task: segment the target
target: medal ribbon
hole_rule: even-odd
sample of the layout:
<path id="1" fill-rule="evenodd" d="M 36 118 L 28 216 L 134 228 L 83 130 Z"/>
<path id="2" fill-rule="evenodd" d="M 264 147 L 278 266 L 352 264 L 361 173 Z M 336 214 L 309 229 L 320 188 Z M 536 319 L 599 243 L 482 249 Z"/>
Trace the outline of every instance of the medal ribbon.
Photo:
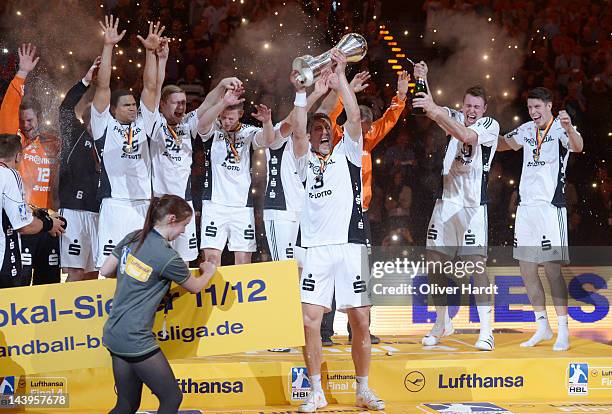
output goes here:
<path id="1" fill-rule="evenodd" d="M 542 144 L 551 127 L 555 117 L 551 117 L 551 118 L 542 134 L 540 134 L 540 129 L 539 129 L 536 124 L 536 140 L 537 144 L 536 153 L 539 157 L 541 146 Z"/>
<path id="2" fill-rule="evenodd" d="M 167 125 L 167 127 L 170 132 L 175 143 L 180 146 L 181 142 L 181 141 L 176 133 L 173 128 L 169 125 Z"/>
<path id="3" fill-rule="evenodd" d="M 231 141 L 229 138 L 229 134 L 238 131 L 241 127 L 241 123 L 239 123 L 237 127 L 232 131 L 227 132 L 225 135 L 226 142 L 234 156 L 234 157 L 238 163 L 240 161 L 240 157 L 238 152 L 235 146 L 235 142 L 236 138 L 235 139 L 235 134 L 233 134 L 233 138 Z"/>
<path id="4" fill-rule="evenodd" d="M 133 133 L 132 124 L 130 123 L 128 131 L 124 133 L 124 137 L 127 143 L 130 148 L 132 147 L 133 135 Z"/>
<path id="5" fill-rule="evenodd" d="M 331 152 L 330 150 L 330 153 L 325 156 L 324 156 L 317 152 L 314 152 L 319 161 L 320 165 L 320 170 L 319 175 L 321 178 L 323 174 L 326 169 L 328 162 L 331 157 L 333 153 L 333 148 Z"/>

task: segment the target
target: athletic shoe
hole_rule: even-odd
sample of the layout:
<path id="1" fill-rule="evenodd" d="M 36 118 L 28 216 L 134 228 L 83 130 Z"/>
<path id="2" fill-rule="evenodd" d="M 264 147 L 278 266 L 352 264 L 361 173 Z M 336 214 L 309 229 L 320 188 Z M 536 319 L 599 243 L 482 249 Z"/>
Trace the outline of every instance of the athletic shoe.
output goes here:
<path id="1" fill-rule="evenodd" d="M 337 344 L 331 339 L 332 338 L 328 336 L 326 337 L 322 337 L 322 346 L 329 347 L 330 347 Z"/>
<path id="2" fill-rule="evenodd" d="M 422 345 L 429 346 L 437 345 L 442 337 L 445 337 L 454 334 L 454 329 L 450 320 L 444 327 L 442 333 L 440 333 L 440 328 L 435 323 L 431 330 L 427 335 L 422 338 Z"/>
<path id="3" fill-rule="evenodd" d="M 291 348 L 272 348 L 267 350 L 270 352 L 282 352 L 286 353 L 291 351 Z"/>
<path id="4" fill-rule="evenodd" d="M 372 390 L 368 389 L 360 393 L 357 391 L 356 398 L 356 406 L 366 408 L 369 410 L 382 410 L 386 407 L 384 401 L 380 399 L 376 396 Z"/>
<path id="5" fill-rule="evenodd" d="M 317 391 L 311 391 L 309 395 L 305 401 L 298 408 L 298 412 L 309 413 L 316 412 L 317 409 L 327 407 L 327 402 L 325 396 L 323 392 Z"/>
<path id="6" fill-rule="evenodd" d="M 478 339 L 475 344 L 476 348 L 480 350 L 487 351 L 492 351 L 494 348 L 494 339 L 493 334 L 489 332 L 485 333 L 481 332 Z"/>
<path id="7" fill-rule="evenodd" d="M 381 342 L 380 338 L 374 335 L 370 334 L 371 344 L 376 345 L 374 344 L 378 344 Z M 352 338 L 353 337 L 349 336 L 348 341 L 349 344 L 353 343 L 352 342 Z"/>

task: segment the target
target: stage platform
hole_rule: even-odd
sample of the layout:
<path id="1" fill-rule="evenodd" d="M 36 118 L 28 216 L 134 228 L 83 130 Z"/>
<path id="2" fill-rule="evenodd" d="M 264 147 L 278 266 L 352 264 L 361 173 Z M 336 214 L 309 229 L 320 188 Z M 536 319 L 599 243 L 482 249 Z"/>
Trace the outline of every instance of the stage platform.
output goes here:
<path id="1" fill-rule="evenodd" d="M 572 348 L 566 352 L 552 352 L 552 340 L 530 350 L 519 346 L 530 334 L 502 333 L 495 336 L 496 348 L 493 352 L 478 351 L 473 345 L 478 335 L 472 334 L 458 334 L 445 339 L 440 346 L 422 347 L 419 337 L 383 337 L 382 343 L 373 346 L 370 385 L 388 404 L 387 413 L 445 413 L 466 412 L 557 413 L 612 412 L 612 346 L 572 337 Z M 171 364 L 184 395 L 182 409 L 184 413 L 236 413 L 243 412 L 280 413 L 295 412 L 300 402 L 307 394 L 309 386 L 300 350 L 295 349 L 288 353 L 276 353 L 265 351 L 175 361 Z M 49 374 L 48 378 L 63 378 L 70 398 L 70 409 L 55 412 L 99 413 L 112 408 L 115 398 L 111 368 L 98 368 Z M 350 354 L 350 345 L 340 338 L 340 345 L 323 349 L 324 363 L 322 378 L 329 405 L 323 412 L 359 413 L 364 411 L 354 408 L 354 374 Z M 148 389 L 143 392 L 142 410 L 154 410 L 158 406 L 155 398 Z M 41 380 L 44 376 L 31 376 L 25 381 L 26 385 Z M 38 409 L 27 412 L 50 412 Z"/>

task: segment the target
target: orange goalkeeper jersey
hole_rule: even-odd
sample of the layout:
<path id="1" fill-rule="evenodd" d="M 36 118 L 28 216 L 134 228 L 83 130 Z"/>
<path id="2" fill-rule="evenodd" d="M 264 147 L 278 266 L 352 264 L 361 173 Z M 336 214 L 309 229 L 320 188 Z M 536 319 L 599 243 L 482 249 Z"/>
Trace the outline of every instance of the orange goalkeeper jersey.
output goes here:
<path id="1" fill-rule="evenodd" d="M 32 140 L 27 141 L 23 134 L 19 130 L 19 108 L 24 92 L 25 79 L 15 75 L 8 88 L 0 106 L 0 133 L 9 134 L 16 134 L 20 136 L 23 148 L 21 160 L 17 166 L 23 180 L 27 202 L 41 208 L 51 208 L 56 210 L 58 206 L 57 187 L 60 141 L 54 136 L 40 135 Z"/>
<path id="2" fill-rule="evenodd" d="M 380 119 L 373 122 L 369 130 L 364 135 L 362 163 L 362 204 L 364 211 L 368 210 L 370 202 L 372 198 L 372 161 L 371 152 L 374 148 L 388 133 L 395 125 L 405 108 L 405 100 L 398 99 L 397 95 L 393 97 L 391 104 Z M 336 119 L 341 113 L 343 109 L 343 104 L 339 98 L 337 105 L 329 115 L 332 122 L 333 138 L 333 144 L 335 145 L 339 142 L 343 135 L 343 130 L 341 126 L 336 123 Z"/>

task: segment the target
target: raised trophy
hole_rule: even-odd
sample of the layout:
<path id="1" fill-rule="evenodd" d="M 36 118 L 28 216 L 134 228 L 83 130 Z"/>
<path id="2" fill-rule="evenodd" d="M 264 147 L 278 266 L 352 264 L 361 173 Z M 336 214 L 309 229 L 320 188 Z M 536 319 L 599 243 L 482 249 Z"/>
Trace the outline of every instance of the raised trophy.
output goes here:
<path id="1" fill-rule="evenodd" d="M 306 55 L 295 58 L 292 65 L 292 69 L 300 72 L 296 79 L 305 86 L 311 86 L 319 77 L 323 69 L 331 65 L 331 50 L 328 51 L 318 56 L 314 57 L 310 55 Z M 360 62 L 367 53 L 367 40 L 362 36 L 355 33 L 349 33 L 344 36 L 335 47 L 347 56 L 347 62 Z"/>

